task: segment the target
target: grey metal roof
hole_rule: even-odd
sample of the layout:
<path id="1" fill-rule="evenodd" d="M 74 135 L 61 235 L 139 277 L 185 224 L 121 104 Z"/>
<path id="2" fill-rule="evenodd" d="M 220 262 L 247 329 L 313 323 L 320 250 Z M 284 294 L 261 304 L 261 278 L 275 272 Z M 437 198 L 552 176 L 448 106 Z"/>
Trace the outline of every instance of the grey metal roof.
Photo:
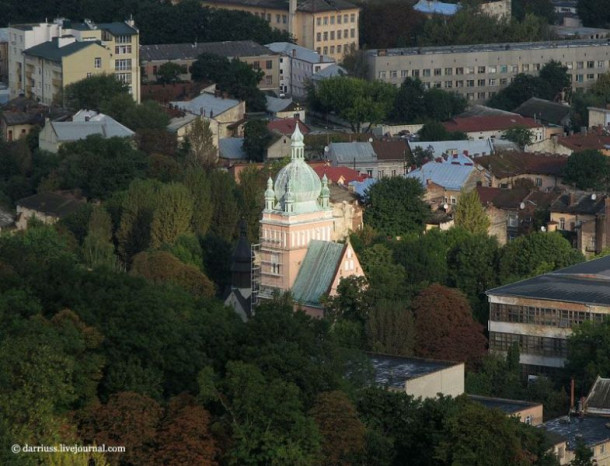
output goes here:
<path id="1" fill-rule="evenodd" d="M 475 170 L 474 164 L 471 159 L 461 154 L 457 154 L 457 156 L 450 156 L 446 159 L 442 157 L 438 160 L 431 161 L 425 164 L 421 167 L 408 173 L 405 177 L 416 179 L 425 187 L 429 180 L 434 183 L 447 189 L 459 191 L 464 186 L 474 169 Z"/>
<path id="2" fill-rule="evenodd" d="M 219 140 L 219 148 L 220 158 L 228 159 L 233 160 L 240 160 L 247 159 L 247 156 L 243 148 L 243 138 L 224 138 Z"/>
<path id="3" fill-rule="evenodd" d="M 321 55 L 310 49 L 287 42 L 273 42 L 264 46 L 273 52 L 288 56 L 292 56 L 294 50 L 294 58 L 313 64 L 318 63 L 334 63 L 334 59 L 327 56 Z"/>
<path id="4" fill-rule="evenodd" d="M 175 117 L 171 119 L 167 127 L 167 131 L 174 133 L 178 131 L 181 128 L 187 125 L 197 118 L 198 116 L 190 113 L 186 113 L 183 117 Z"/>
<path id="5" fill-rule="evenodd" d="M 553 301 L 561 301 L 597 305 L 610 305 L 610 255 L 602 258 L 585 262 L 532 278 L 486 291 L 488 296 L 515 296 Z"/>
<path id="6" fill-rule="evenodd" d="M 136 35 L 139 31 L 135 28 L 130 26 L 124 22 L 114 22 L 110 23 L 101 23 L 97 24 L 97 28 L 110 32 L 113 36 L 122 35 Z"/>
<path id="7" fill-rule="evenodd" d="M 58 141 L 62 142 L 66 142 L 79 140 L 91 135 L 99 134 L 106 138 L 115 137 L 133 137 L 135 133 L 131 130 L 107 115 L 100 114 L 87 121 L 51 122 L 49 123 L 57 136 Z"/>
<path id="8" fill-rule="evenodd" d="M 321 297 L 325 295 L 329 291 L 341 260 L 345 245 L 328 241 L 312 240 L 309 244 L 305 258 L 304 258 L 298 274 L 291 291 L 296 302 L 312 306 L 319 306 Z"/>
<path id="9" fill-rule="evenodd" d="M 61 62 L 62 58 L 71 55 L 88 47 L 95 46 L 102 47 L 97 41 L 77 41 L 69 44 L 62 47 L 58 47 L 58 39 L 55 38 L 50 41 L 48 41 L 30 48 L 24 51 L 24 54 L 43 58 L 52 61 Z"/>
<path id="10" fill-rule="evenodd" d="M 377 162 L 377 156 L 371 143 L 367 142 L 346 142 L 342 143 L 329 143 L 329 159 L 339 164 L 358 163 L 372 163 Z"/>
<path id="11" fill-rule="evenodd" d="M 167 44 L 145 45 L 140 45 L 140 58 L 141 62 L 152 61 L 185 60 L 195 59 L 200 55 L 204 53 L 217 55 L 229 58 L 240 57 L 250 57 L 266 55 L 271 55 L 272 53 L 268 48 L 250 40 L 244 41 L 226 41 L 220 42 L 198 43 Z"/>
<path id="12" fill-rule="evenodd" d="M 598 47 L 608 47 L 608 39 L 589 39 L 585 40 L 569 40 L 534 42 L 526 42 L 520 43 L 516 42 L 488 44 L 418 47 L 383 49 L 372 49 L 364 52 L 367 55 L 378 56 L 380 51 L 382 56 L 415 55 L 449 54 L 456 53 L 470 53 L 477 54 L 483 52 L 497 52 L 509 50 L 530 50 L 554 48 L 558 49 L 569 48 L 578 48 L 595 46 Z"/>
<path id="13" fill-rule="evenodd" d="M 404 390 L 406 381 L 426 375 L 460 364 L 460 363 L 417 358 L 403 357 L 375 354 L 369 354 L 369 358 L 375 370 L 375 384 L 379 386 L 384 387 Z"/>
<path id="14" fill-rule="evenodd" d="M 175 107 L 187 111 L 195 115 L 201 115 L 212 118 L 212 117 L 217 116 L 238 105 L 241 103 L 237 100 L 227 98 L 217 97 L 211 94 L 203 93 L 190 101 L 175 101 L 170 103 Z"/>
<path id="15" fill-rule="evenodd" d="M 565 105 L 536 97 L 532 97 L 517 107 L 514 112 L 526 117 L 536 118 L 544 122 L 560 126 L 564 124 L 565 118 L 569 116 L 571 109 L 570 105 Z"/>
<path id="16" fill-rule="evenodd" d="M 22 207 L 56 217 L 61 218 L 79 209 L 85 202 L 84 200 L 51 192 L 43 192 L 19 200 L 15 203 L 18 207 Z"/>
<path id="17" fill-rule="evenodd" d="M 314 81 L 318 81 L 324 79 L 340 76 L 347 76 L 348 74 L 347 70 L 341 66 L 337 64 L 333 64 L 313 74 L 311 79 Z"/>
<path id="18" fill-rule="evenodd" d="M 427 142 L 423 141 L 413 142 L 409 141 L 408 144 L 412 152 L 418 147 L 424 150 L 430 149 L 435 157 L 436 157 L 456 151 L 460 154 L 466 153 L 471 157 L 489 155 L 493 153 L 493 146 L 490 138 L 477 140 L 436 141 Z"/>
<path id="19" fill-rule="evenodd" d="M 607 426 L 609 419 L 605 417 L 595 417 L 591 416 L 575 417 L 564 416 L 559 418 L 554 419 L 543 424 L 539 427 L 559 435 L 563 438 L 567 440 L 568 449 L 573 450 L 576 445 L 576 439 L 581 438 L 587 446 L 593 446 L 610 440 L 610 430 Z"/>
<path id="20" fill-rule="evenodd" d="M 603 378 L 598 376 L 585 401 L 585 409 L 587 413 L 596 414 L 602 414 L 606 415 L 610 414 L 610 378 Z"/>
<path id="21" fill-rule="evenodd" d="M 279 98 L 270 96 L 266 96 L 266 101 L 267 111 L 271 113 L 275 113 L 284 111 L 288 108 L 293 104 L 293 100 L 290 98 Z"/>

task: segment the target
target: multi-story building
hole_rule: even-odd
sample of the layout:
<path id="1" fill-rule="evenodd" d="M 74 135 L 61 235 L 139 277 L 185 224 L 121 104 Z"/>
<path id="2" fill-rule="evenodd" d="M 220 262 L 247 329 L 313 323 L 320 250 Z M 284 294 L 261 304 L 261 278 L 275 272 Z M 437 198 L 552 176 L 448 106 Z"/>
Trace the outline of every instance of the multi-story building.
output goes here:
<path id="1" fill-rule="evenodd" d="M 516 75 L 520 73 L 536 75 L 545 64 L 552 60 L 560 62 L 567 67 L 573 89 L 590 87 L 600 75 L 610 71 L 610 42 L 606 40 L 572 40 L 568 41 L 489 44 L 431 47 L 420 47 L 370 50 L 366 52 L 370 79 L 378 79 L 398 86 L 408 77 L 420 79 L 426 88 L 441 88 L 448 91 L 458 92 L 466 97 L 470 103 L 482 103 L 510 84 Z"/>
<path id="2" fill-rule="evenodd" d="M 280 71 L 280 92 L 299 99 L 305 98 L 307 94 L 307 88 L 314 74 L 334 64 L 334 59 L 320 54 L 309 49 L 287 42 L 278 42 L 265 45 L 269 50 L 280 55 L 279 63 Z"/>
<path id="3" fill-rule="evenodd" d="M 83 23 L 73 23 L 64 19 L 57 19 L 51 23 L 12 25 L 9 29 L 8 63 L 10 92 L 12 97 L 23 95 L 49 104 L 60 99 L 65 86 L 95 74 L 112 74 L 119 80 L 127 84 L 134 99 L 139 102 L 140 97 L 139 46 L 139 32 L 132 20 L 121 22 L 96 24 L 88 20 Z"/>
<path id="4" fill-rule="evenodd" d="M 205 0 L 201 3 L 206 6 L 223 9 L 244 11 L 265 19 L 275 29 L 289 32 L 300 46 L 314 50 L 319 54 L 326 55 L 340 61 L 346 53 L 359 48 L 359 8 L 345 0 L 335 0 L 331 1 L 321 0 Z"/>
<path id="5" fill-rule="evenodd" d="M 520 362 L 526 374 L 536 374 L 552 371 L 563 366 L 567 356 L 567 339 L 572 333 L 572 328 L 586 321 L 601 322 L 610 316 L 610 255 L 602 258 L 586 262 L 486 291 L 490 306 L 489 329 L 489 345 L 492 352 L 505 353 L 514 342 L 520 345 Z"/>
<path id="6" fill-rule="evenodd" d="M 183 80 L 191 80 L 190 68 L 201 54 L 211 54 L 221 56 L 230 60 L 235 58 L 250 65 L 255 69 L 261 70 L 264 74 L 258 86 L 262 90 L 279 91 L 279 80 L 280 74 L 279 55 L 271 51 L 266 47 L 251 41 L 225 41 L 220 42 L 185 44 L 166 44 L 146 45 L 140 46 L 140 57 L 142 69 L 142 78 L 146 81 L 151 82 L 156 80 L 159 67 L 165 63 L 171 62 L 182 66 L 183 72 L 180 77 Z"/>

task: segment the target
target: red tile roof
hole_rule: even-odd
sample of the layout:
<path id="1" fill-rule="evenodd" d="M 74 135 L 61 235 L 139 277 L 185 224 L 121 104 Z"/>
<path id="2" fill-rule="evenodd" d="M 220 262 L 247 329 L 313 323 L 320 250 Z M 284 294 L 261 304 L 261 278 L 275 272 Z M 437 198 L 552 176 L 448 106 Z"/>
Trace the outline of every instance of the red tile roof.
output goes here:
<path id="1" fill-rule="evenodd" d="M 270 131 L 276 131 L 284 135 L 289 136 L 293 133 L 296 127 L 297 122 L 298 120 L 299 129 L 303 135 L 310 133 L 310 128 L 301 121 L 294 118 L 287 118 L 283 119 L 274 120 L 270 121 L 267 126 Z"/>
<path id="2" fill-rule="evenodd" d="M 561 176 L 568 159 L 567 156 L 552 154 L 545 154 L 514 152 L 505 152 L 476 158 L 476 163 L 491 171 L 494 176 L 498 178 L 503 178 L 525 174 L 540 175 Z"/>
<path id="3" fill-rule="evenodd" d="M 360 174 L 357 170 L 354 170 L 348 167 L 316 166 L 318 167 L 312 167 L 321 179 L 326 173 L 328 180 L 334 184 L 338 184 L 341 178 L 343 178 L 343 183 L 346 184 L 353 181 L 362 181 L 368 176 Z"/>
<path id="4" fill-rule="evenodd" d="M 519 115 L 489 115 L 485 116 L 457 117 L 442 124 L 449 131 L 476 132 L 505 130 L 517 126 L 522 126 L 528 128 L 538 128 L 543 126 L 531 118 L 523 117 Z"/>
<path id="5" fill-rule="evenodd" d="M 586 134 L 582 133 L 578 133 L 568 136 L 558 138 L 558 143 L 574 151 L 581 151 L 589 149 L 606 149 L 605 145 L 610 145 L 610 136 L 607 135 L 597 130 L 593 130 Z"/>

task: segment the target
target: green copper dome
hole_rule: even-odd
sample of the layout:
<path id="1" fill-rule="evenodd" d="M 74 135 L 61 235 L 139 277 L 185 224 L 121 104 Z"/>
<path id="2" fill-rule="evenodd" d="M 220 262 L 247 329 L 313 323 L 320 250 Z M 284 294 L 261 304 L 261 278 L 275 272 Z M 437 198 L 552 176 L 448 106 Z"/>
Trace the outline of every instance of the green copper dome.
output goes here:
<path id="1" fill-rule="evenodd" d="M 318 199 L 321 191 L 321 183 L 317 173 L 304 161 L 304 147 L 303 136 L 297 126 L 291 138 L 291 146 L 292 150 L 291 161 L 288 165 L 281 169 L 276 179 L 274 188 L 275 196 L 278 201 L 277 209 L 286 211 L 285 206 L 287 188 L 290 182 L 290 199 L 294 204 L 293 212 L 298 213 L 313 212 L 321 209 L 318 203 Z"/>

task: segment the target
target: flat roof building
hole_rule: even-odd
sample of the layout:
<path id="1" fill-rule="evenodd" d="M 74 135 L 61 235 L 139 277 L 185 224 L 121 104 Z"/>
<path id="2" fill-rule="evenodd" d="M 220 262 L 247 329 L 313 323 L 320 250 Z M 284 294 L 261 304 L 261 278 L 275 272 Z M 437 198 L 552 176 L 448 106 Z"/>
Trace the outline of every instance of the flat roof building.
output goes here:
<path id="1" fill-rule="evenodd" d="M 369 69 L 369 78 L 381 80 L 398 86 L 408 77 L 420 79 L 426 88 L 439 88 L 460 93 L 465 96 L 470 103 L 484 102 L 509 84 L 516 75 L 520 73 L 536 75 L 545 64 L 552 60 L 560 62 L 567 67 L 574 89 L 590 87 L 600 75 L 610 70 L 610 42 L 606 40 L 571 40 L 561 41 L 510 43 L 381 49 L 369 50 L 365 52 Z"/>

